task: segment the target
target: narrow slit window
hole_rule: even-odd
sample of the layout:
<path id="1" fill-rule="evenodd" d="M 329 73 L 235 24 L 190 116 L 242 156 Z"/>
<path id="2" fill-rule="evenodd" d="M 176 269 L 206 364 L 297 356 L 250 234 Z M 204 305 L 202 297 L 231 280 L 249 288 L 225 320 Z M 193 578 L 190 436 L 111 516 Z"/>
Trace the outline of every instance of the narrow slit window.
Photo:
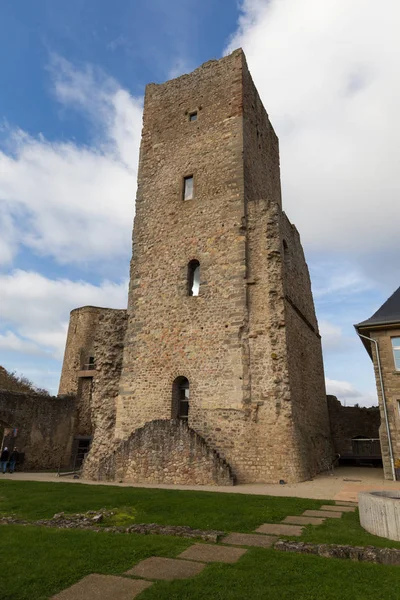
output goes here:
<path id="1" fill-rule="evenodd" d="M 191 260 L 188 265 L 188 296 L 199 296 L 200 280 L 200 263 L 196 260 Z"/>
<path id="2" fill-rule="evenodd" d="M 197 119 L 197 111 L 196 111 L 189 113 L 189 121 L 196 121 Z"/>
<path id="3" fill-rule="evenodd" d="M 184 177 L 183 196 L 184 201 L 185 200 L 189 200 L 193 198 L 193 192 L 194 188 L 193 181 L 193 176 L 186 176 L 188 177 Z"/>

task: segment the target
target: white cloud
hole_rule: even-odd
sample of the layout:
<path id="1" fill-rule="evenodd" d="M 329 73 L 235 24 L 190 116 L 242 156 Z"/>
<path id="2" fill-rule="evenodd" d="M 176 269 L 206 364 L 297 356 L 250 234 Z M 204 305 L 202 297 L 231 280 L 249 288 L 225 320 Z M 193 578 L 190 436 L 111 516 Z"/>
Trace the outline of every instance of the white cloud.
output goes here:
<path id="1" fill-rule="evenodd" d="M 84 112 L 92 124 L 93 146 L 85 146 L 72 142 L 50 142 L 42 136 L 34 137 L 16 128 L 3 132 L 5 150 L 0 152 L 0 209 L 4 223 L 0 225 L 0 233 L 4 230 L 8 232 L 0 241 L 0 261 L 6 264 L 11 262 L 17 251 L 17 241 L 39 255 L 51 256 L 61 263 L 89 264 L 95 261 L 112 261 L 129 255 L 135 192 L 142 109 L 141 100 L 134 99 L 113 80 L 98 70 L 88 67 L 78 70 L 61 58 L 53 57 L 50 69 L 54 93 L 63 106 Z"/>
<path id="2" fill-rule="evenodd" d="M 319 320 L 319 327 L 324 354 L 325 355 L 334 352 L 342 352 L 347 350 L 354 344 L 354 340 L 343 334 L 342 328 L 326 320 Z"/>
<path id="3" fill-rule="evenodd" d="M 72 281 L 65 279 L 51 280 L 37 273 L 16 270 L 12 273 L 7 275 L 0 275 L 1 303 L 1 326 L 5 332 L 0 337 L 0 348 L 27 352 L 33 354 L 49 353 L 56 358 L 62 358 L 64 350 L 69 319 L 69 312 L 78 306 L 89 305 L 104 306 L 114 308 L 126 308 L 128 281 L 118 284 L 105 281 L 98 287 L 83 281 Z"/>
<path id="4" fill-rule="evenodd" d="M 345 253 L 369 266 L 371 255 L 390 253 L 393 259 L 400 252 L 400 237 L 398 233 L 400 190 L 398 140 L 400 136 L 398 109 L 400 102 L 400 54 L 398 50 L 398 23 L 400 16 L 400 4 L 394 0 L 388 0 L 383 5 L 371 0 L 244 0 L 239 27 L 229 46 L 229 50 L 240 46 L 244 48 L 253 78 L 280 138 L 284 205 L 290 217 L 296 224 L 308 249 L 333 253 Z M 386 261 L 380 270 L 395 268 Z M 392 273 L 393 286 L 397 274 Z"/>
<path id="5" fill-rule="evenodd" d="M 352 406 L 356 404 L 363 406 L 378 406 L 378 401 L 376 393 L 368 392 L 363 392 L 355 388 L 354 385 L 347 381 L 342 381 L 326 378 L 326 384 L 327 394 L 334 395 L 346 406 Z"/>
<path id="6" fill-rule="evenodd" d="M 32 355 L 45 355 L 46 353 L 39 348 L 37 344 L 30 342 L 19 337 L 12 331 L 6 331 L 4 334 L 0 333 L 0 350 L 5 350 L 13 352 L 21 352 L 25 354 Z"/>
<path id="7" fill-rule="evenodd" d="M 322 260 L 315 259 L 310 266 L 310 270 L 313 283 L 313 292 L 314 298 L 318 301 L 328 300 L 338 302 L 344 299 L 373 289 L 374 285 L 373 281 L 363 272 L 348 261 L 340 261 L 336 260 L 332 257 L 330 260 L 326 259 Z"/>

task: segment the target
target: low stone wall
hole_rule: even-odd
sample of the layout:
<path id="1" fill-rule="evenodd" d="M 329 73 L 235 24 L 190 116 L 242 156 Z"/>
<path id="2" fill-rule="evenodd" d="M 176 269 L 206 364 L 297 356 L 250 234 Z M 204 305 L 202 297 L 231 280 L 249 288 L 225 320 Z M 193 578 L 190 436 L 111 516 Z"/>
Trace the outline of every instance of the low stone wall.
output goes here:
<path id="1" fill-rule="evenodd" d="M 0 517 L 0 525 L 16 525 L 46 527 L 62 529 L 83 529 L 92 531 L 119 534 L 163 535 L 197 539 L 201 539 L 208 542 L 213 542 L 217 543 L 219 539 L 226 535 L 225 532 L 217 530 L 206 530 L 194 529 L 188 526 L 182 526 L 150 524 L 137 524 L 121 526 L 100 526 L 103 522 L 103 517 L 112 515 L 114 511 L 107 511 L 103 509 L 99 511 L 92 511 L 82 514 L 67 515 L 63 513 L 56 514 L 52 519 L 43 519 L 34 521 L 30 521 L 10 516 Z"/>
<path id="2" fill-rule="evenodd" d="M 39 469 L 56 469 L 60 466 L 69 465 L 71 452 L 71 444 L 77 415 L 76 400 L 73 396 L 55 397 L 32 393 L 13 392 L 0 390 L 0 421 L 5 427 L 15 430 L 16 437 L 11 437 L 11 442 L 7 440 L 7 446 L 17 446 L 19 452 L 24 454 L 23 470 Z"/>
<path id="3" fill-rule="evenodd" d="M 359 505 L 360 525 L 367 531 L 372 534 L 392 540 L 400 541 L 400 491 L 378 491 L 374 492 L 359 492 Z"/>
<path id="4" fill-rule="evenodd" d="M 138 483 L 154 483 L 204 485 L 234 485 L 234 479 L 229 466 L 216 452 L 208 447 L 205 441 L 182 420 L 156 420 L 148 423 L 143 427 L 135 431 L 126 441 L 120 442 L 112 455 L 102 460 L 98 469 L 97 480 L 114 480 Z"/>
<path id="5" fill-rule="evenodd" d="M 352 439 L 361 436 L 368 438 L 379 438 L 380 414 L 378 407 L 344 407 L 334 395 L 328 395 L 327 399 L 331 433 L 335 452 L 344 455 L 349 455 L 353 454 L 352 443 Z"/>
<path id="6" fill-rule="evenodd" d="M 283 551 L 317 555 L 327 558 L 333 558 L 348 559 L 359 562 L 366 562 L 390 565 L 400 565 L 400 549 L 388 548 L 379 548 L 370 546 L 364 547 L 357 547 L 345 545 L 325 544 L 312 544 L 308 543 L 284 540 L 280 540 L 274 544 L 274 549 Z"/>

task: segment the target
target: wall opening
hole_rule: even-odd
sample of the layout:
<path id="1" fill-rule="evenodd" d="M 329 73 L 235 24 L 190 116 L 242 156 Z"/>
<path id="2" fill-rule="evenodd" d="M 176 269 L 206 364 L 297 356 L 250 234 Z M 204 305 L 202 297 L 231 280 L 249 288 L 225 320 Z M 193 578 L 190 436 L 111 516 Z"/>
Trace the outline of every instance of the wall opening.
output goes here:
<path id="1" fill-rule="evenodd" d="M 284 238 L 283 240 L 283 253 L 284 263 L 287 268 L 290 268 L 291 264 L 291 260 L 289 248 L 286 240 Z"/>
<path id="2" fill-rule="evenodd" d="M 200 264 L 198 260 L 191 260 L 188 264 L 188 279 L 187 277 L 188 285 L 188 296 L 199 296 L 200 280 Z"/>
<path id="3" fill-rule="evenodd" d="M 194 184 L 193 175 L 184 177 L 183 182 L 183 198 L 184 200 L 188 200 L 193 199 L 194 191 Z"/>
<path id="4" fill-rule="evenodd" d="M 187 420 L 189 411 L 189 380 L 185 377 L 181 376 L 177 377 L 173 383 L 172 396 L 172 418 L 177 419 Z"/>
<path id="5" fill-rule="evenodd" d="M 71 466 L 73 470 L 78 469 L 81 467 L 87 453 L 89 452 L 92 440 L 92 436 L 78 436 L 80 435 L 74 437 L 72 446 L 71 459 Z"/>

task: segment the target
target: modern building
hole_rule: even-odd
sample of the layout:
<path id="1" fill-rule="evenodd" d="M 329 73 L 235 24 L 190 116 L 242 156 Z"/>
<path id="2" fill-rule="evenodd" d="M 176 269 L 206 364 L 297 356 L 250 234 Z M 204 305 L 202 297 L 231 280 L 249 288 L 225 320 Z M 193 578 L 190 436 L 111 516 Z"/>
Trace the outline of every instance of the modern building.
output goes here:
<path id="1" fill-rule="evenodd" d="M 385 478 L 390 479 L 395 479 L 395 462 L 400 459 L 400 286 L 389 299 L 367 320 L 355 325 L 356 330 L 373 362 L 375 374 L 381 417 L 380 436 Z"/>

